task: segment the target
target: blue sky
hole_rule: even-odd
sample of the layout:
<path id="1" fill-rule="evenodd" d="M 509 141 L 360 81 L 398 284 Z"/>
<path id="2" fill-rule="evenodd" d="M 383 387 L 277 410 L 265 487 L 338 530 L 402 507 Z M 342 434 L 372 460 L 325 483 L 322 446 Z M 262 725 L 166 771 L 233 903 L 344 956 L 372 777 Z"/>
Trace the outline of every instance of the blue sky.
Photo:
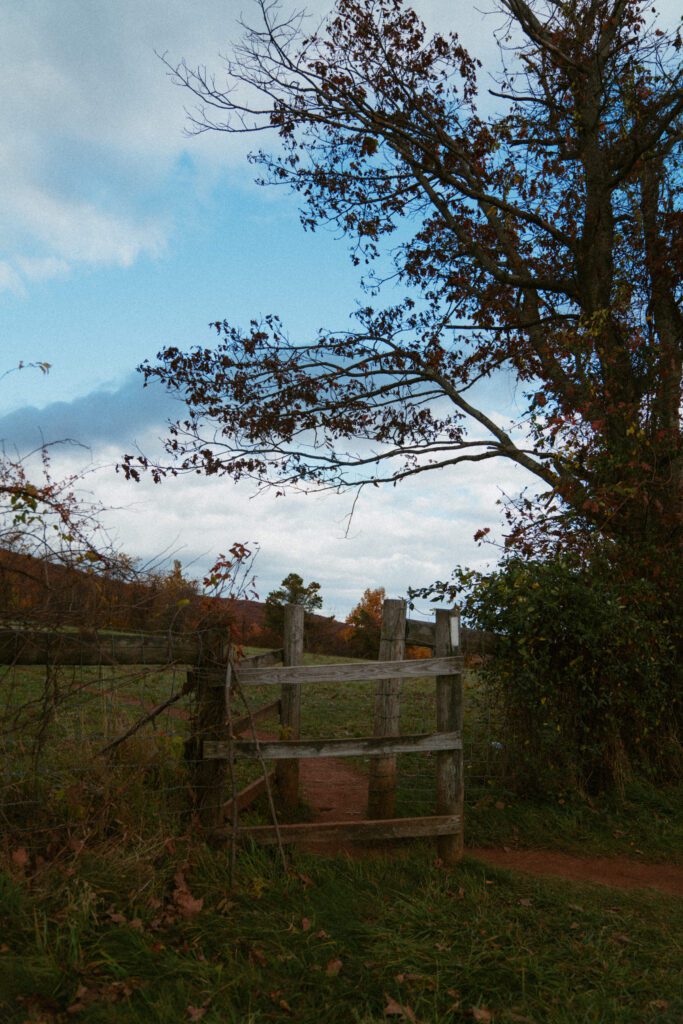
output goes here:
<path id="1" fill-rule="evenodd" d="M 153 50 L 219 67 L 218 55 L 238 36 L 237 16 L 250 13 L 247 0 L 0 0 L 3 28 L 0 40 L 0 181 L 0 373 L 23 361 L 45 360 L 53 365 L 48 375 L 27 371 L 5 377 L 0 388 L 0 438 L 24 452 L 43 439 L 74 437 L 89 450 L 67 448 L 55 458 L 64 472 L 90 464 L 89 486 L 111 509 L 109 524 L 127 553 L 148 559 L 165 550 L 200 572 L 235 540 L 259 541 L 258 586 L 263 595 L 292 570 L 320 581 L 327 611 L 345 615 L 366 586 L 384 585 L 391 595 L 444 575 L 458 562 L 480 563 L 487 556 L 470 540 L 477 527 L 498 524 L 497 495 L 520 488 L 527 478 L 513 467 L 489 466 L 374 492 L 361 501 L 347 537 L 348 496 L 254 498 L 248 487 L 197 479 L 134 487 L 113 472 L 113 463 L 136 443 L 151 451 L 177 407 L 160 394 L 144 393 L 134 367 L 169 343 L 184 347 L 213 340 L 207 322 L 225 318 L 237 323 L 270 311 L 278 312 L 292 334 L 308 335 L 321 325 L 343 327 L 360 294 L 344 245 L 328 233 L 305 234 L 300 228 L 295 201 L 280 191 L 257 189 L 245 157 L 251 141 L 212 134 L 187 139 L 183 132 L 188 95 L 171 83 Z M 494 57 L 491 35 L 501 16 L 485 17 L 470 4 L 443 0 L 420 0 L 415 6 L 432 27 L 453 28 L 490 67 Z M 504 380 L 489 393 L 490 408 L 502 416 L 516 410 L 514 385 Z M 326 12 L 325 0 L 308 4 L 318 15 Z"/>

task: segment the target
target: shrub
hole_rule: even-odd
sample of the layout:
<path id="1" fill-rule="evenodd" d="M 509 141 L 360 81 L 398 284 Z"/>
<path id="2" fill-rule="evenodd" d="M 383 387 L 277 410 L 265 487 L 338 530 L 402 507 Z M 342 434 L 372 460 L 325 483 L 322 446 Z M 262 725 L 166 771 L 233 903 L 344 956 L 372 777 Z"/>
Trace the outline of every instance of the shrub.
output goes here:
<path id="1" fill-rule="evenodd" d="M 635 769 L 656 773 L 666 772 L 679 757 L 680 671 L 677 661 L 681 614 L 673 593 L 668 607 L 661 606 L 661 589 L 643 578 L 629 577 L 602 553 L 582 562 L 565 554 L 539 561 L 510 556 L 491 574 L 457 570 L 449 593 L 457 592 L 470 625 L 498 634 L 496 652 L 482 670 L 498 697 L 505 724 L 506 749 L 518 785 L 529 790 L 559 791 L 569 786 L 588 793 L 621 786 L 626 775 Z"/>

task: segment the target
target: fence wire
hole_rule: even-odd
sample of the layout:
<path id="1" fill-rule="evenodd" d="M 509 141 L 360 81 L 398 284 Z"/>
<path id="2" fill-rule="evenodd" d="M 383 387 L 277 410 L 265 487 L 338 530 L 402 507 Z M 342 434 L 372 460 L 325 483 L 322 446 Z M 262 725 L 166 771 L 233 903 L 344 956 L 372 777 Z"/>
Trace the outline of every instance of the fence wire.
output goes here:
<path id="1" fill-rule="evenodd" d="M 0 829 L 15 836 L 56 838 L 95 835 L 106 838 L 163 829 L 172 836 L 192 827 L 192 793 L 186 753 L 192 726 L 192 698 L 184 697 L 106 755 L 101 750 L 156 705 L 180 693 L 186 683 L 187 667 L 174 664 L 163 667 L 82 664 L 71 666 L 0 666 Z M 301 738 L 340 738 L 371 735 L 376 683 L 306 685 L 302 687 Z M 475 672 L 466 673 L 464 749 L 466 801 L 506 771 L 501 722 L 489 690 Z M 333 771 L 327 759 L 302 763 L 302 817 L 361 819 L 366 813 L 368 758 L 339 759 Z M 435 813 L 436 755 L 418 754 L 398 756 L 397 817 Z M 433 732 L 435 728 L 435 679 L 403 681 L 401 705 L 401 733 Z M 240 813 L 241 824 L 269 823 L 270 818 L 264 797 Z M 240 759 L 236 768 L 240 788 L 261 775 L 260 764 Z M 252 710 L 273 700 L 273 687 L 249 688 L 248 699 Z M 276 713 L 258 723 L 258 736 L 278 739 L 279 723 Z M 244 710 L 237 700 L 232 713 L 238 717 Z"/>

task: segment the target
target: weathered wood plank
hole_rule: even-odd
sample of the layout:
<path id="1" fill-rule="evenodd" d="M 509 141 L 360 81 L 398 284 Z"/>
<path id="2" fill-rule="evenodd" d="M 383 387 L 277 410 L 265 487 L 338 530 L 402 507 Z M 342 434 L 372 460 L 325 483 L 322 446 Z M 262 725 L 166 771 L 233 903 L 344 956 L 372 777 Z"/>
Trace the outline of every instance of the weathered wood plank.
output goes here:
<path id="1" fill-rule="evenodd" d="M 247 656 L 235 663 L 234 667 L 238 674 L 242 668 L 257 668 L 283 664 L 285 649 L 278 649 L 258 654 Z"/>
<path id="2" fill-rule="evenodd" d="M 490 632 L 461 627 L 460 646 L 461 653 L 465 655 L 472 655 L 489 656 L 494 652 L 496 644 L 496 635 Z M 435 623 L 409 619 L 406 623 L 406 644 L 435 648 Z"/>
<path id="3" fill-rule="evenodd" d="M 461 750 L 462 745 L 461 734 L 454 732 L 440 733 L 346 739 L 328 739 L 301 741 L 263 741 L 258 743 L 251 741 L 234 741 L 232 745 L 236 755 L 255 758 L 260 756 L 265 760 L 285 760 L 289 758 L 349 757 L 356 756 L 383 757 L 389 754 Z M 226 742 L 204 741 L 203 756 L 208 759 L 223 759 L 229 757 L 230 744 Z"/>
<path id="4" fill-rule="evenodd" d="M 238 813 L 247 807 L 267 791 L 267 787 L 275 784 L 275 772 L 269 772 L 267 778 L 263 775 L 242 789 L 237 795 L 236 800 Z M 229 799 L 224 806 L 224 817 L 226 821 L 231 821 L 233 813 L 233 800 Z"/>
<path id="5" fill-rule="evenodd" d="M 435 627 L 434 622 L 424 622 L 412 619 L 407 619 L 406 624 L 406 644 L 416 646 L 434 647 L 435 639 Z"/>
<path id="6" fill-rule="evenodd" d="M 44 631 L 24 631 L 0 630 L 0 664 L 25 665 L 142 665 L 195 664 L 200 656 L 201 644 L 199 635 L 174 636 L 151 634 L 64 633 Z"/>
<path id="7" fill-rule="evenodd" d="M 462 818 L 463 807 L 462 798 L 462 778 L 463 766 L 462 743 L 459 748 L 437 754 L 436 775 L 436 812 L 441 815 L 455 814 Z M 437 677 L 436 686 L 436 707 L 437 729 L 444 732 L 452 731 L 462 736 L 463 683 L 462 672 L 453 675 Z M 445 656 L 453 654 L 460 637 L 458 626 L 458 616 L 453 616 L 446 610 L 437 610 L 435 625 L 435 654 Z M 462 831 L 449 835 L 441 836 L 438 841 L 439 857 L 447 864 L 455 864 L 462 855 Z"/>
<path id="8" fill-rule="evenodd" d="M 284 844 L 339 841 L 363 842 L 407 838 L 433 837 L 453 833 L 461 827 L 458 816 L 430 816 L 407 818 L 357 821 L 280 824 L 276 830 L 274 826 L 252 826 L 238 829 L 238 840 L 252 840 L 259 844 L 274 845 L 280 840 Z M 219 834 L 229 837 L 231 830 L 222 829 Z"/>
<path id="9" fill-rule="evenodd" d="M 432 658 L 427 659 L 324 665 L 311 665 L 276 668 L 238 669 L 239 678 L 241 685 L 279 685 L 289 683 L 312 683 L 359 682 L 387 678 L 417 678 L 451 674 L 462 670 L 462 658 Z"/>
<path id="10" fill-rule="evenodd" d="M 233 732 L 236 737 L 248 731 L 252 723 L 255 723 L 269 717 L 275 712 L 280 716 L 281 707 L 281 703 L 279 699 L 253 710 L 251 714 L 238 719 L 233 722 Z"/>
<path id="11" fill-rule="evenodd" d="M 196 690 L 196 710 L 190 743 L 186 748 L 192 762 L 193 788 L 195 796 L 195 806 L 202 826 L 209 829 L 218 827 L 222 824 L 227 778 L 227 765 L 225 761 L 209 761 L 203 758 L 203 741 L 227 741 L 230 735 L 228 725 L 230 669 L 227 661 L 228 645 L 221 630 L 217 629 L 208 637 L 203 656 L 212 668 L 221 661 L 225 664 L 223 688 L 212 686 L 209 681 L 212 674 L 204 672 L 201 667 L 194 671 Z"/>
<path id="12" fill-rule="evenodd" d="M 285 740 L 297 741 L 300 736 L 301 702 L 301 687 L 297 676 L 304 652 L 304 610 L 302 606 L 289 604 L 284 609 L 284 667 L 281 672 L 289 671 L 290 675 L 281 680 L 281 709 L 280 716 L 281 734 Z M 280 798 L 284 808 L 293 811 L 298 806 L 299 792 L 299 761 L 290 759 L 279 761 L 276 770 L 277 782 Z M 277 668 L 264 671 L 277 672 Z M 239 681 L 244 681 L 242 672 Z"/>
<path id="13" fill-rule="evenodd" d="M 383 603 L 380 641 L 378 659 L 384 670 L 377 684 L 375 695 L 373 730 L 375 737 L 397 737 L 399 733 L 401 677 L 386 671 L 386 663 L 397 663 L 405 658 L 405 639 L 407 606 L 404 600 L 386 599 Z M 395 755 L 381 757 L 371 763 L 368 784 L 368 819 L 392 819 L 395 814 L 396 780 L 397 764 Z"/>

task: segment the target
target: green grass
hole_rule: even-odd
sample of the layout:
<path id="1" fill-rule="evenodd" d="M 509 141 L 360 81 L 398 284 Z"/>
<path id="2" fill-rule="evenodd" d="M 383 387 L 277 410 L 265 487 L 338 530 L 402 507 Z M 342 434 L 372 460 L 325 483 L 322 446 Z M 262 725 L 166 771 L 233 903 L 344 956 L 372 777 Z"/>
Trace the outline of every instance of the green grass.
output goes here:
<path id="1" fill-rule="evenodd" d="M 298 858 L 287 875 L 265 851 L 247 851 L 240 857 L 236 890 L 228 890 L 228 854 L 177 842 L 133 859 L 118 848 L 88 852 L 40 868 L 28 882 L 6 872 L 1 884 L 0 1018 L 7 1024 L 75 1019 L 88 1024 L 166 1024 L 193 1019 L 189 1008 L 205 1009 L 205 1024 L 250 1024 L 294 1020 L 304 1024 L 416 1020 L 426 1024 L 471 1022 L 473 1006 L 499 1023 L 528 1020 L 541 1024 L 673 1024 L 683 1013 L 680 967 L 683 902 L 648 893 L 633 893 L 518 877 L 469 860 L 450 872 L 439 869 L 429 848 L 414 848 L 404 857 L 363 861 Z M 174 901 L 179 869 L 200 910 L 184 918 Z M 389 998 L 405 1008 L 405 1016 L 384 1017 Z"/>
<path id="2" fill-rule="evenodd" d="M 187 800 L 187 779 L 182 744 L 188 733 L 188 723 L 166 714 L 125 744 L 113 759 L 101 759 L 97 750 L 139 718 L 142 708 L 126 701 L 137 697 L 148 708 L 178 689 L 184 681 L 184 670 L 154 672 L 133 668 L 60 670 L 56 680 L 59 699 L 37 762 L 30 741 L 43 705 L 45 671 L 29 668 L 6 673 L 0 681 L 3 714 L 22 706 L 29 728 L 20 728 L 0 741 L 4 774 L 0 805 L 7 826 L 83 831 L 94 818 L 100 835 L 145 831 L 151 805 L 168 830 L 182 830 Z M 590 803 L 566 792 L 543 802 L 520 799 L 506 789 L 495 716 L 475 673 L 466 675 L 465 754 L 466 805 L 465 826 L 467 844 L 477 846 L 540 847 L 587 855 L 625 855 L 635 859 L 683 863 L 683 786 L 679 783 L 661 791 L 642 782 L 628 784 L 623 801 L 612 798 Z M 302 688 L 302 737 L 367 735 L 371 730 L 375 685 L 369 682 L 338 685 L 307 685 Z M 398 815 L 434 813 L 435 759 L 427 755 L 399 756 Z M 434 680 L 406 680 L 402 691 L 401 728 L 404 733 L 430 731 L 435 727 Z M 275 698 L 276 687 L 249 688 L 249 702 L 254 708 Z M 238 789 L 260 774 L 258 762 L 239 761 Z M 244 818 L 253 823 L 269 820 L 265 800 Z M 306 663 L 328 663 L 341 660 L 335 656 L 306 655 Z M 278 734 L 276 717 L 258 724 L 265 731 Z M 367 761 L 353 761 L 356 770 L 367 772 Z M 237 703 L 235 715 L 244 711 Z"/>
<path id="3" fill-rule="evenodd" d="M 198 842 L 190 815 L 182 750 L 188 724 L 167 716 L 135 736 L 110 760 L 98 755 L 99 746 L 138 718 L 141 709 L 123 700 L 134 695 L 153 705 L 182 683 L 182 674 L 83 669 L 57 680 L 68 699 L 58 702 L 37 762 L 26 734 L 3 750 L 4 845 L 0 847 L 0 1021 L 4 1024 L 111 1024 L 166 1024 L 201 1019 L 207 1024 L 265 1024 L 271 1022 L 378 1024 L 383 1021 L 453 1024 L 492 1019 L 499 1024 L 673 1024 L 683 1018 L 680 972 L 683 901 L 653 893 L 620 891 L 511 875 L 468 859 L 450 872 L 438 867 L 432 847 L 406 844 L 391 858 L 321 860 L 295 854 L 286 874 L 270 851 L 240 850 L 235 888 L 230 890 L 230 852 Z M 659 792 L 642 783 L 628 787 L 624 799 L 590 804 L 564 793 L 545 803 L 522 801 L 505 790 L 495 747 L 495 720 L 475 675 L 468 677 L 466 724 L 466 840 L 471 845 L 537 846 L 586 854 L 621 854 L 647 860 L 683 860 L 683 785 Z M 374 684 L 303 687 L 302 733 L 305 737 L 367 735 L 371 730 Z M 399 814 L 433 811 L 434 759 L 400 757 Z M 401 724 L 406 733 L 434 728 L 434 680 L 416 681 L 404 685 Z M 44 674 L 29 669 L 15 672 L 2 691 L 5 715 L 28 705 L 27 722 L 41 706 Z M 271 687 L 249 693 L 253 707 L 274 698 Z M 307 661 L 332 662 L 340 659 L 308 656 Z"/>

